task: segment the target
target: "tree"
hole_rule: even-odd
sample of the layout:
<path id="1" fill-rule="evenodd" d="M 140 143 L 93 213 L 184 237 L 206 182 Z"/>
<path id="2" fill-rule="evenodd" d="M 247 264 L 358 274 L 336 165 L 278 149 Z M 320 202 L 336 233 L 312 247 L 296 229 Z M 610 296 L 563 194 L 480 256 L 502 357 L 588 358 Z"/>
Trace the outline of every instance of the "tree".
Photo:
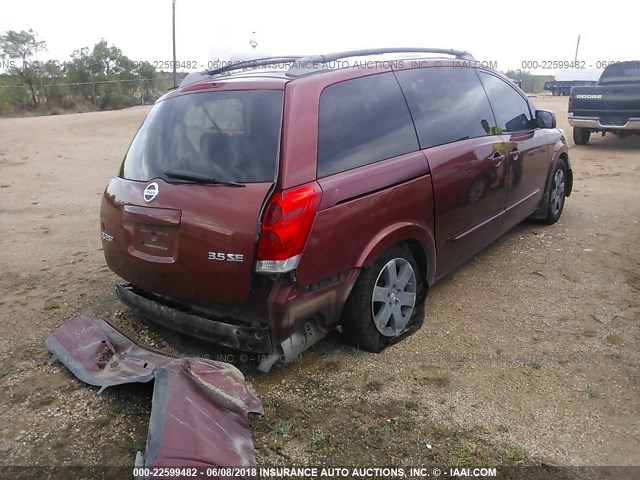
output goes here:
<path id="1" fill-rule="evenodd" d="M 91 100 L 101 109 L 126 107 L 137 103 L 136 97 L 140 95 L 149 96 L 148 88 L 143 84 L 143 80 L 153 79 L 157 75 L 153 66 L 142 63 L 138 66 L 130 59 L 115 45 L 110 45 L 103 39 L 91 49 L 87 47 L 74 51 L 72 55 L 72 60 L 65 65 L 65 69 L 70 82 L 95 82 Z"/>
<path id="2" fill-rule="evenodd" d="M 60 80 L 64 80 L 65 77 L 63 67 L 57 60 L 50 60 L 46 62 L 38 64 L 40 78 L 44 80 L 48 86 L 43 93 L 45 100 L 48 104 L 51 102 L 60 103 L 66 90 L 65 88 L 57 85 Z"/>
<path id="3" fill-rule="evenodd" d="M 21 84 L 27 87 L 30 90 L 32 107 L 37 108 L 40 96 L 37 92 L 39 88 L 37 84 L 39 65 L 35 65 L 30 61 L 37 53 L 46 49 L 46 41 L 38 39 L 35 33 L 31 28 L 27 31 L 22 31 L 18 32 L 11 30 L 0 36 L 0 51 L 3 58 L 21 60 L 21 64 L 11 68 L 10 72 L 16 74 L 20 80 Z"/>

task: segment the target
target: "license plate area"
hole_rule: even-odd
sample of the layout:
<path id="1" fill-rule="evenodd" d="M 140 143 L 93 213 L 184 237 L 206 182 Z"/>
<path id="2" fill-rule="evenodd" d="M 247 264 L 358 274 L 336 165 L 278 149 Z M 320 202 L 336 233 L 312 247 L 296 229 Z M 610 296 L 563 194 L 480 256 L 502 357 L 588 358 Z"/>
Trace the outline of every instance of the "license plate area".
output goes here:
<path id="1" fill-rule="evenodd" d="M 149 262 L 162 263 L 174 263 L 177 259 L 179 231 L 181 212 L 177 210 L 131 206 L 126 206 L 124 214 L 124 226 L 128 239 L 128 251 L 131 255 Z"/>
<path id="2" fill-rule="evenodd" d="M 165 226 L 140 224 L 136 226 L 135 243 L 135 247 L 137 251 L 150 255 L 164 257 L 174 257 L 175 251 L 175 246 L 177 234 L 177 228 L 172 226 Z"/>

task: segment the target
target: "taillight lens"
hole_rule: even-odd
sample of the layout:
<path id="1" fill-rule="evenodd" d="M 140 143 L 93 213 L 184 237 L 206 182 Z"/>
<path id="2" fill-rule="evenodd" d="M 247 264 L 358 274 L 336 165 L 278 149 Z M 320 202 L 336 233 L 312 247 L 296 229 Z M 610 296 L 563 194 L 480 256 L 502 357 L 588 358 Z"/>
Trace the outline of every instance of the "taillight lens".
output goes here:
<path id="1" fill-rule="evenodd" d="M 574 94 L 572 93 L 570 93 L 568 101 L 568 110 L 570 113 L 573 109 L 574 98 Z"/>
<path id="2" fill-rule="evenodd" d="M 310 183 L 298 187 L 275 193 L 270 200 L 265 213 L 259 240 L 258 246 L 256 271 L 268 273 L 283 273 L 295 269 L 301 252 L 307 240 L 314 219 L 316 214 L 322 191 L 316 183 Z"/>

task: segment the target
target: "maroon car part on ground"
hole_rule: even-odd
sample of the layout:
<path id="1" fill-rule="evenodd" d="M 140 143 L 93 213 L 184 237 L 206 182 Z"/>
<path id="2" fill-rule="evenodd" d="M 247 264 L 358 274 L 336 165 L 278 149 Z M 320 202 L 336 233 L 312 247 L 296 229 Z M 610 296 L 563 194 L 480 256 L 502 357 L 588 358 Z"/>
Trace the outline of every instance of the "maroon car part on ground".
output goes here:
<path id="1" fill-rule="evenodd" d="M 136 382 L 144 383 L 155 379 L 146 453 L 137 452 L 136 466 L 148 467 L 255 466 L 256 460 L 248 420 L 248 413 L 264 413 L 261 402 L 240 371 L 230 364 L 198 358 L 177 358 L 141 343 L 131 338 L 107 320 L 78 316 L 64 324 L 45 340 L 45 345 L 53 355 L 52 362 L 59 360 L 78 378 L 88 384 L 101 387 L 100 392 L 110 386 Z"/>

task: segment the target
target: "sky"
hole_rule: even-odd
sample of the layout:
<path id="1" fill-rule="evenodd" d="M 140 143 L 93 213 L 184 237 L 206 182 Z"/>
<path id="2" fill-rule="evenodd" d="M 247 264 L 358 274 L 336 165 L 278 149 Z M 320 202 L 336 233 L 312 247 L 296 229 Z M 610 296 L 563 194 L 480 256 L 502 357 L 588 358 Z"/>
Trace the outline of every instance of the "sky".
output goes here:
<path id="1" fill-rule="evenodd" d="M 471 52 L 476 59 L 493 63 L 500 70 L 523 68 L 537 74 L 555 73 L 550 61 L 571 62 L 574 58 L 578 34 L 580 38 L 578 58 L 586 68 L 598 66 L 602 62 L 640 59 L 640 52 L 636 51 L 638 18 L 627 9 L 582 1 L 557 1 L 535 2 L 485 1 L 458 1 L 422 2 L 416 1 L 370 2 L 325 0 L 321 2 L 253 1 L 176 0 L 176 40 L 178 61 L 192 61 L 199 71 L 215 60 L 226 60 L 252 55 L 259 57 L 279 55 L 318 54 L 362 48 L 389 47 L 423 47 L 454 48 Z M 33 29 L 47 44 L 48 49 L 38 59 L 67 61 L 74 50 L 93 45 L 102 39 L 118 47 L 132 60 L 155 62 L 172 61 L 172 0 L 45 0 L 15 1 L 3 0 L 0 10 L 0 31 Z M 258 45 L 254 48 L 249 44 L 253 40 Z"/>

